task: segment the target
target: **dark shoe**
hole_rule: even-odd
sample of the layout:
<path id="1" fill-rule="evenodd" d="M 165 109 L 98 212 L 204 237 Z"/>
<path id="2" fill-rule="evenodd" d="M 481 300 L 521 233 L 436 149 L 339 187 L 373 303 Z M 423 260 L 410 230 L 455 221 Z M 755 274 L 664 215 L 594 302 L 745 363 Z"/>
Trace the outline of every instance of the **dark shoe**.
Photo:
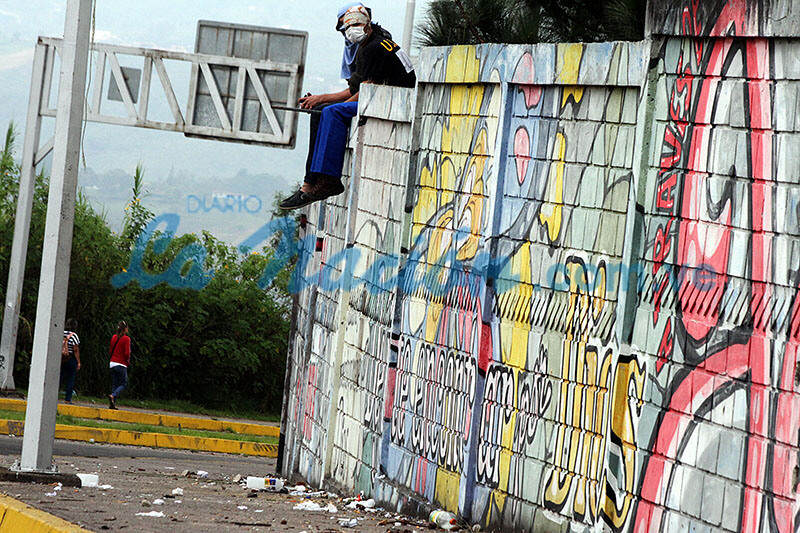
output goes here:
<path id="1" fill-rule="evenodd" d="M 320 199 L 308 193 L 303 192 L 302 190 L 299 190 L 291 196 L 284 200 L 279 204 L 279 208 L 283 210 L 292 210 L 304 207 Z"/>
<path id="2" fill-rule="evenodd" d="M 115 402 L 114 396 L 112 395 L 110 395 L 108 396 L 109 400 L 109 409 L 111 409 L 116 410 L 117 408 Z"/>
<path id="3" fill-rule="evenodd" d="M 312 196 L 320 200 L 341 194 L 345 189 L 340 179 L 336 179 L 334 180 L 326 180 L 317 184 L 313 191 Z"/>

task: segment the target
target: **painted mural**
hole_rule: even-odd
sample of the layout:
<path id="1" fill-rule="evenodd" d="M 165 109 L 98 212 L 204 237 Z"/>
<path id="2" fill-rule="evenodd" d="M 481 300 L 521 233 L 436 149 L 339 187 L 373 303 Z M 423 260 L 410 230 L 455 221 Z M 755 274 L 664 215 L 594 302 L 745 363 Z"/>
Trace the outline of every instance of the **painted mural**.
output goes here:
<path id="1" fill-rule="evenodd" d="M 459 488 L 471 469 L 470 445 L 476 438 L 476 400 L 483 385 L 477 358 L 482 303 L 481 280 L 471 269 L 483 245 L 493 203 L 489 198 L 495 186 L 493 149 L 498 131 L 500 100 L 499 86 L 463 82 L 465 70 L 474 73 L 480 66 L 478 58 L 464 50 L 457 50 L 446 61 L 445 83 L 420 86 L 423 104 L 417 133 L 420 137 L 419 173 L 414 190 L 414 203 L 410 218 L 410 241 L 397 330 L 398 346 L 394 389 L 387 401 L 387 413 L 391 414 L 391 434 L 383 466 L 389 478 L 448 509 L 459 509 Z"/>
<path id="2" fill-rule="evenodd" d="M 440 506 L 490 530 L 797 532 L 800 528 L 800 367 L 797 363 L 800 322 L 800 43 L 789 30 L 800 25 L 800 5 L 790 2 L 676 0 L 659 4 L 649 11 L 656 38 L 640 43 L 489 45 L 423 49 L 415 92 L 376 87 L 365 91 L 358 192 L 321 213 L 314 231 L 321 240 L 317 262 L 339 264 L 331 257 L 349 248 L 359 249 L 353 289 L 327 291 L 313 284 L 299 296 L 298 321 L 313 316 L 313 324 L 297 329 L 291 355 L 294 371 L 290 417 L 296 428 L 285 467 L 317 483 L 368 493 L 386 506 L 414 512 Z"/>
<path id="3" fill-rule="evenodd" d="M 747 31 L 756 10 L 744 2 L 687 2 L 675 35 L 662 48 L 658 88 L 661 105 L 655 110 L 659 125 L 655 140 L 652 181 L 646 201 L 647 223 L 646 270 L 653 286 L 642 297 L 635 339 L 655 363 L 649 370 L 656 402 L 649 439 L 639 444 L 651 453 L 641 472 L 637 520 L 653 529 L 669 529 L 681 523 L 710 525 L 736 531 L 796 531 L 798 527 L 797 445 L 800 420 L 795 368 L 799 324 L 796 267 L 789 260 L 793 213 L 786 210 L 796 196 L 797 175 L 784 166 L 798 156 L 788 154 L 796 127 L 780 117 L 786 103 L 774 88 L 784 84 L 776 70 L 776 55 L 783 61 L 782 43 L 762 38 L 736 38 Z M 689 483 L 702 488 L 702 499 L 685 491 Z M 693 283 L 703 273 L 703 281 Z"/>
<path id="4" fill-rule="evenodd" d="M 396 359 L 390 350 L 395 298 L 395 293 L 386 280 L 397 276 L 397 257 L 400 252 L 400 226 L 405 198 L 406 178 L 401 172 L 389 173 L 386 168 L 407 168 L 411 125 L 406 112 L 396 112 L 402 106 L 400 100 L 406 94 L 398 94 L 396 99 L 389 93 L 381 118 L 372 117 L 363 126 L 365 139 L 358 164 L 359 193 L 349 205 L 356 212 L 351 221 L 352 233 L 348 238 L 359 252 L 353 268 L 353 289 L 347 293 L 341 313 L 345 316 L 339 390 L 337 394 L 338 415 L 336 424 L 330 477 L 349 490 L 372 494 L 384 447 L 385 405 L 386 391 L 392 387 Z"/>

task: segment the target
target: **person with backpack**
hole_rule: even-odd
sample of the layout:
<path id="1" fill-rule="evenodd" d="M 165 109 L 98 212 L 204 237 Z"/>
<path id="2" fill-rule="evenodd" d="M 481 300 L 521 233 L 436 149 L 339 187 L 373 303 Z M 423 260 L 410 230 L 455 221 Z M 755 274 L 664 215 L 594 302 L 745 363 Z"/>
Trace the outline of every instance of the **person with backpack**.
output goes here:
<path id="1" fill-rule="evenodd" d="M 64 399 L 66 403 L 71 404 L 77 372 L 81 368 L 80 357 L 80 340 L 75 330 L 77 329 L 77 319 L 70 318 L 66 321 L 62 346 L 60 380 L 64 387 L 65 394 Z"/>
<path id="2" fill-rule="evenodd" d="M 127 371 L 129 364 L 131 352 L 131 343 L 128 333 L 128 324 L 124 321 L 119 321 L 117 330 L 110 340 L 110 357 L 111 393 L 109 396 L 109 409 L 117 409 L 116 404 L 116 400 L 127 385 L 128 381 L 127 376 Z"/>

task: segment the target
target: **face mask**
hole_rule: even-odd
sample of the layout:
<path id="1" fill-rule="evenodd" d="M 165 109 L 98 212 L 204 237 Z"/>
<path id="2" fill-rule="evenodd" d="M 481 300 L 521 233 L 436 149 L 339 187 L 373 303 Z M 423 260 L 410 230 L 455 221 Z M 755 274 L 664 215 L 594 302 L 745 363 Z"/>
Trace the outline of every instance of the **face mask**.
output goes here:
<path id="1" fill-rule="evenodd" d="M 352 43 L 360 43 L 366 38 L 366 34 L 365 30 L 363 26 L 350 26 L 345 31 L 345 36 L 348 41 Z"/>

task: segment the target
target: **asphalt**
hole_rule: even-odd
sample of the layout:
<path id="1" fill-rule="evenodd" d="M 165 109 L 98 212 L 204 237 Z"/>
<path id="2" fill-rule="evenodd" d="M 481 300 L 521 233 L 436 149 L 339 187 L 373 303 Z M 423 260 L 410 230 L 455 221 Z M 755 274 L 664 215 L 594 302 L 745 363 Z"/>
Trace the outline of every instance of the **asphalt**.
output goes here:
<path id="1" fill-rule="evenodd" d="M 191 533 L 202 531 L 325 533 L 352 531 L 359 533 L 422 533 L 425 523 L 375 509 L 371 512 L 346 508 L 347 502 L 336 496 L 306 492 L 282 494 L 249 491 L 243 482 L 234 482 L 235 476 L 265 476 L 275 471 L 275 459 L 262 457 L 75 442 L 55 441 L 54 460 L 60 473 L 97 473 L 102 488 L 79 488 L 42 484 L 0 481 L 0 492 L 37 509 L 92 531 Z M 19 457 L 22 441 L 19 437 L 0 436 L 0 465 L 9 466 Z M 296 507 L 300 505 L 318 505 L 320 512 Z M 355 528 L 341 526 L 339 520 L 355 522 Z"/>
<path id="2" fill-rule="evenodd" d="M 192 452 L 150 448 L 144 447 L 88 443 L 56 440 L 54 444 L 53 455 L 67 457 L 101 458 L 150 458 L 184 460 Z M 0 439 L 0 452 L 8 466 L 20 456 L 22 447 L 22 438 L 2 435 Z M 265 465 L 268 470 L 275 468 L 275 460 L 248 456 L 236 456 L 238 464 L 249 464 L 256 465 L 262 469 Z M 203 461 L 213 461 L 216 457 L 220 462 L 229 461 L 229 456 L 222 455 L 202 454 Z"/>

